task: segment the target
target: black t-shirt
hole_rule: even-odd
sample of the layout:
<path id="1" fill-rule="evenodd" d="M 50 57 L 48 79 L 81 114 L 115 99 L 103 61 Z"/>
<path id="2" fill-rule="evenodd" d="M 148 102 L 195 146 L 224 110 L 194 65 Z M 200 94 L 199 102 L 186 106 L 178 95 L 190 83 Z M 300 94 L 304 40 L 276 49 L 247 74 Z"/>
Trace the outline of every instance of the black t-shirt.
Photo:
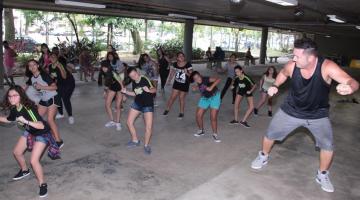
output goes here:
<path id="1" fill-rule="evenodd" d="M 244 75 L 243 79 L 239 79 L 241 78 L 237 76 L 235 79 L 234 84 L 235 87 L 237 88 L 238 94 L 242 95 L 246 94 L 247 91 L 251 90 L 254 84 L 255 84 L 253 80 L 249 77 L 246 75 Z"/>
<path id="2" fill-rule="evenodd" d="M 62 78 L 60 69 L 57 67 L 53 67 L 53 64 L 50 65 L 49 69 L 49 73 L 52 78 L 56 81 L 57 85 L 57 86 L 62 87 L 60 86 L 74 84 L 75 81 L 74 78 L 70 72 L 64 65 L 60 62 L 62 68 L 65 70 L 66 74 L 66 79 L 64 79 Z"/>
<path id="3" fill-rule="evenodd" d="M 175 82 L 182 84 L 189 84 L 190 82 L 189 77 L 186 72 L 193 69 L 191 63 L 188 62 L 184 65 L 186 66 L 181 67 L 177 65 L 177 63 L 176 61 L 173 65 L 174 68 L 176 72 L 175 75 Z"/>
<path id="4" fill-rule="evenodd" d="M 208 77 L 202 77 L 202 83 L 200 84 L 198 84 L 199 90 L 202 96 L 208 98 L 212 97 L 217 91 L 218 90 L 217 87 L 213 87 L 215 88 L 211 91 L 207 91 L 206 88 L 211 86 L 212 84 L 212 82 L 210 82 L 210 78 Z"/>
<path id="5" fill-rule="evenodd" d="M 147 77 L 143 76 L 141 76 L 140 80 L 138 83 L 134 81 L 132 83 L 133 90 L 135 93 L 136 94 L 135 99 L 135 103 L 139 106 L 146 107 L 150 107 L 154 106 L 154 94 L 146 92 L 143 89 L 144 86 L 146 86 L 150 89 L 154 87 L 153 86 L 151 82 Z"/>
<path id="6" fill-rule="evenodd" d="M 35 108 L 26 108 L 23 106 L 21 106 L 21 107 L 19 110 L 15 107 L 12 108 L 8 117 L 7 118 L 8 121 L 12 121 L 13 122 L 17 120 L 15 119 L 21 116 L 22 116 L 27 120 L 33 122 L 35 122 L 42 121 L 44 125 L 44 129 L 37 129 L 33 127 L 26 125 L 28 124 L 23 124 L 19 122 L 17 122 L 19 127 L 24 129 L 31 134 L 36 136 L 44 134 L 49 133 L 50 129 L 50 128 L 46 121 L 44 121 Z"/>

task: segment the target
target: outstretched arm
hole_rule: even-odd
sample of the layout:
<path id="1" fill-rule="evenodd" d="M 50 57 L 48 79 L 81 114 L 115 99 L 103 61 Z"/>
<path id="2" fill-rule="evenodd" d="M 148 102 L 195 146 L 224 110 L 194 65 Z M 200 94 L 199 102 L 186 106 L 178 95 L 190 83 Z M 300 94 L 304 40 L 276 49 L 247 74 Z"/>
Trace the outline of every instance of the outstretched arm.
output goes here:
<path id="1" fill-rule="evenodd" d="M 359 89 L 359 82 L 354 79 L 351 77 L 342 69 L 335 63 L 331 61 L 330 60 L 325 69 L 329 77 L 339 83 L 336 88 L 338 93 L 341 95 L 349 95 L 353 93 Z"/>

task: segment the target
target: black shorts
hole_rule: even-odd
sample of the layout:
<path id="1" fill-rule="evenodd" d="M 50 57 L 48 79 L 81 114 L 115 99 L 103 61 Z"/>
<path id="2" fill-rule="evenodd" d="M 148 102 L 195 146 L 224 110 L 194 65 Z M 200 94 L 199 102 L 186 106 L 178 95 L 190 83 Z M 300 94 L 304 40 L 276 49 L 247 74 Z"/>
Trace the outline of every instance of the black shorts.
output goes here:
<path id="1" fill-rule="evenodd" d="M 117 82 L 112 84 L 111 84 L 109 88 L 110 90 L 114 92 L 118 92 L 122 90 L 120 89 L 122 89 L 120 84 Z"/>
<path id="2" fill-rule="evenodd" d="M 189 92 L 190 83 L 189 82 L 183 83 L 181 83 L 174 81 L 173 88 L 174 89 L 184 92 Z"/>
<path id="3" fill-rule="evenodd" d="M 252 93 L 248 94 L 245 92 L 238 92 L 237 95 L 249 97 L 252 97 L 254 95 Z"/>
<path id="4" fill-rule="evenodd" d="M 46 101 L 41 100 L 39 101 L 39 105 L 46 107 L 51 107 L 49 106 L 55 105 L 59 107 L 61 104 L 61 100 L 59 96 L 60 95 L 56 95 L 50 99 Z"/>

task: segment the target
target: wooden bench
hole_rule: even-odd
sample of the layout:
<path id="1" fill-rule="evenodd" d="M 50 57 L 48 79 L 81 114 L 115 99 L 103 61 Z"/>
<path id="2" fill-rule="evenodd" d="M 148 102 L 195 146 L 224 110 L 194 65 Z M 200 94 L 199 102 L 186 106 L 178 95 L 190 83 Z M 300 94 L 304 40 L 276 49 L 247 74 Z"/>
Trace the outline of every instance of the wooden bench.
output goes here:
<path id="1" fill-rule="evenodd" d="M 274 59 L 274 63 L 277 63 L 277 58 L 278 60 L 279 56 L 269 56 L 270 60 L 270 63 L 273 63 L 273 59 Z"/>

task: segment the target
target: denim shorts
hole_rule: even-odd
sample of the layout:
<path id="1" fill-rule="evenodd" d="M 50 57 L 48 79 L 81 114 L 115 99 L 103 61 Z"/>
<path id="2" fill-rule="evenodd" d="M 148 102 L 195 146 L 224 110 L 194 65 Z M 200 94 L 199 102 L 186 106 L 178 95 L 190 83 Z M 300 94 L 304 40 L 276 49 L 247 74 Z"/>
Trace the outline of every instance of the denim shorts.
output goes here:
<path id="1" fill-rule="evenodd" d="M 131 106 L 132 109 L 139 111 L 143 113 L 150 112 L 154 112 L 154 107 L 152 106 L 140 106 L 134 102 Z"/>
<path id="2" fill-rule="evenodd" d="M 47 140 L 45 139 L 46 138 L 40 135 L 37 136 L 34 136 L 36 142 L 41 142 L 45 144 L 47 144 Z M 26 138 L 27 138 L 30 133 L 26 131 L 24 131 L 22 136 Z"/>
<path id="3" fill-rule="evenodd" d="M 283 111 L 283 110 L 279 109 L 279 110 L 274 116 L 270 123 L 269 127 L 266 134 L 266 137 L 271 140 L 276 140 L 281 141 L 287 137 L 292 131 L 301 126 L 307 128 L 311 132 L 314 137 L 316 142 L 316 146 L 323 150 L 333 151 L 333 134 L 331 125 L 330 121 L 328 117 L 317 119 L 301 119 L 293 117 Z"/>
<path id="4" fill-rule="evenodd" d="M 198 103 L 198 107 L 199 107 L 206 110 L 207 109 L 210 107 L 212 109 L 218 110 L 220 108 L 221 102 L 220 93 L 218 92 L 212 96 L 208 98 L 204 97 L 201 97 Z"/>

